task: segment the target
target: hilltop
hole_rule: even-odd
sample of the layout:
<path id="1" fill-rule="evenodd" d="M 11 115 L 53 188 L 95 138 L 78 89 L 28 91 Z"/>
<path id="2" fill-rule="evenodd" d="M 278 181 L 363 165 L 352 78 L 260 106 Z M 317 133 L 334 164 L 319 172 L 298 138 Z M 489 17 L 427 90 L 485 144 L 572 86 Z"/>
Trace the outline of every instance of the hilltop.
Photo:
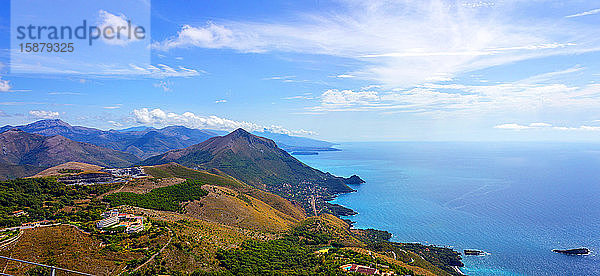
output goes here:
<path id="1" fill-rule="evenodd" d="M 79 162 L 68 162 L 51 167 L 40 172 L 32 177 L 38 177 L 55 176 L 70 172 L 85 172 L 87 171 L 94 172 L 102 170 L 102 166 L 95 165 Z"/>
<path id="2" fill-rule="evenodd" d="M 206 141 L 180 150 L 174 150 L 149 158 L 142 162 L 147 165 L 154 165 L 175 162 L 185 166 L 200 169 L 217 169 L 241 181 L 263 190 L 269 191 L 287 198 L 300 202 L 305 209 L 311 213 L 319 213 L 323 211 L 327 211 L 325 201 L 340 193 L 345 193 L 354 191 L 345 184 L 345 179 L 325 173 L 304 164 L 277 146 L 273 140 L 251 134 L 243 129 L 238 129 L 225 136 L 213 137 Z"/>

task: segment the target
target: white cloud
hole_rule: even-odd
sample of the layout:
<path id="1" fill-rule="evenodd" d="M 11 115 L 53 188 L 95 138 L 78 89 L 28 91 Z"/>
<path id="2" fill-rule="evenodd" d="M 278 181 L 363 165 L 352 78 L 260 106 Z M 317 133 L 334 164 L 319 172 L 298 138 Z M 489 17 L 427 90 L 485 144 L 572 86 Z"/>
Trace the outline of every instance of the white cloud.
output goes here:
<path id="1" fill-rule="evenodd" d="M 494 128 L 501 129 L 518 130 L 529 129 L 530 127 L 528 126 L 511 123 L 509 124 L 505 124 L 494 126 Z"/>
<path id="2" fill-rule="evenodd" d="M 575 14 L 567 16 L 565 17 L 567 18 L 582 17 L 580 16 L 592 15 L 600 13 L 600 9 L 594 9 L 592 10 Z"/>
<path id="3" fill-rule="evenodd" d="M 296 79 L 296 76 L 290 75 L 288 76 L 276 76 L 265 78 L 262 79 L 265 80 L 275 80 L 287 83 L 300 83 L 311 82 L 313 81 L 298 79 Z"/>
<path id="4" fill-rule="evenodd" d="M 323 93 L 321 97 L 323 105 L 343 106 L 358 105 L 367 105 L 371 103 L 381 100 L 377 92 L 369 91 L 361 91 L 355 92 L 351 90 L 342 90 L 330 89 Z"/>
<path id="5" fill-rule="evenodd" d="M 104 10 L 99 10 L 99 16 L 98 27 L 102 30 L 107 30 L 107 36 L 114 36 L 114 38 L 108 39 L 102 35 L 102 41 L 106 43 L 106 44 L 124 46 L 128 44 L 137 40 L 137 38 L 133 35 L 135 30 L 138 26 L 133 24 L 129 24 L 128 19 L 124 14 L 115 15 Z M 133 34 L 130 37 L 129 34 Z"/>
<path id="6" fill-rule="evenodd" d="M 311 100 L 315 99 L 312 95 L 312 93 L 305 93 L 301 95 L 300 95 L 285 97 L 281 99 L 288 100 L 295 100 L 299 99 L 306 100 Z"/>
<path id="7" fill-rule="evenodd" d="M 200 73 L 205 73 L 204 71 L 192 69 L 181 66 L 174 68 L 170 66 L 164 64 L 150 65 L 144 68 L 133 64 L 129 64 L 133 71 L 128 73 L 145 76 L 152 78 L 180 77 L 191 77 L 200 75 Z"/>
<path id="8" fill-rule="evenodd" d="M 186 112 L 179 114 L 172 112 L 166 112 L 158 108 L 154 109 L 143 108 L 133 110 L 133 118 L 138 123 L 146 125 L 159 126 L 180 125 L 192 128 L 203 129 L 208 129 L 225 130 L 230 131 L 238 128 L 242 128 L 248 131 L 257 132 L 270 132 L 291 135 L 307 135 L 314 134 L 314 132 L 301 129 L 299 130 L 289 130 L 280 126 L 276 125 L 265 126 L 249 122 L 232 120 L 215 116 L 204 116 L 195 114 L 191 112 Z"/>
<path id="9" fill-rule="evenodd" d="M 551 127 L 552 125 L 553 124 L 545 123 L 532 123 L 528 125 L 531 127 Z"/>
<path id="10" fill-rule="evenodd" d="M 289 76 L 276 76 L 265 78 L 263 79 L 268 80 L 290 80 L 296 78 L 296 76 L 291 76 L 291 75 Z"/>
<path id="11" fill-rule="evenodd" d="M 566 131 L 600 131 L 600 126 L 591 126 L 583 125 L 578 127 L 560 126 L 554 126 L 548 123 L 532 123 L 528 125 L 524 125 L 512 123 L 502 124 L 493 127 L 497 129 L 512 130 L 518 130 L 516 131 L 525 130 L 537 130 L 544 129 L 548 130 L 549 129 L 553 130 Z"/>
<path id="12" fill-rule="evenodd" d="M 400 0 L 396 1 L 341 1 L 337 12 L 302 14 L 292 23 L 229 22 L 212 23 L 199 27 L 185 25 L 176 36 L 154 45 L 163 50 L 180 47 L 224 48 L 244 52 L 289 52 L 327 55 L 357 60 L 361 65 L 354 71 L 342 74 L 363 79 L 371 79 L 390 86 L 409 87 L 429 81 L 450 80 L 458 74 L 475 70 L 534 58 L 591 51 L 596 51 L 600 48 L 598 30 L 595 26 L 579 25 L 575 22 L 550 23 L 538 18 L 520 18 L 516 21 L 512 13 L 520 1 L 508 1 L 490 8 L 478 8 L 471 5 L 458 5 L 451 1 L 432 0 L 424 1 Z"/>
<path id="13" fill-rule="evenodd" d="M 214 102 L 218 104 L 221 103 L 225 103 L 228 101 L 224 99 L 220 99 L 222 100 L 217 100 Z"/>
<path id="14" fill-rule="evenodd" d="M 159 43 L 158 41 L 152 45 L 156 49 L 167 50 L 172 48 L 187 47 L 193 46 L 207 48 L 219 48 L 230 47 L 235 40 L 233 32 L 228 28 L 208 22 L 205 27 L 193 27 L 189 25 L 184 25 L 176 37 L 164 41 Z"/>
<path id="15" fill-rule="evenodd" d="M 1 76 L 0 78 L 0 92 L 7 92 L 11 91 L 12 86 L 11 86 L 9 81 L 7 80 L 2 80 Z"/>
<path id="16" fill-rule="evenodd" d="M 102 108 L 107 109 L 117 109 L 121 108 L 122 104 L 115 104 L 117 105 L 109 106 L 105 106 Z"/>
<path id="17" fill-rule="evenodd" d="M 108 120 L 110 121 L 106 121 L 116 127 L 122 127 L 123 125 L 122 123 L 114 121 Z"/>
<path id="18" fill-rule="evenodd" d="M 161 88 L 164 92 L 168 92 L 172 91 L 171 86 L 171 82 L 169 81 L 160 81 L 157 83 L 153 84 L 154 87 Z"/>
<path id="19" fill-rule="evenodd" d="M 82 93 L 77 92 L 61 91 L 54 91 L 52 92 L 48 92 L 49 95 L 82 95 Z"/>
<path id="20" fill-rule="evenodd" d="M 505 124 L 494 126 L 494 128 L 501 129 L 516 130 L 535 129 L 548 128 L 552 127 L 552 124 L 539 122 L 540 123 L 531 123 L 528 125 L 522 125 L 513 123 Z"/>
<path id="21" fill-rule="evenodd" d="M 334 77 L 339 78 L 355 78 L 355 76 L 354 75 L 346 74 L 341 74 Z"/>
<path id="22" fill-rule="evenodd" d="M 575 127 L 555 127 L 553 128 L 557 130 L 570 131 L 600 131 L 600 127 L 596 126 L 592 126 L 582 125 L 583 126 Z"/>
<path id="23" fill-rule="evenodd" d="M 579 65 L 578 65 L 562 70 L 561 70 L 535 75 L 519 81 L 521 83 L 546 83 L 551 82 L 555 83 L 559 81 L 560 78 L 563 78 L 572 74 L 583 71 L 585 68 Z"/>
<path id="24" fill-rule="evenodd" d="M 28 113 L 33 117 L 43 119 L 54 119 L 59 117 L 60 116 L 59 112 L 52 111 L 38 110 L 32 110 Z"/>
<path id="25" fill-rule="evenodd" d="M 553 110 L 557 112 L 575 112 L 592 111 L 600 105 L 600 84 L 593 83 L 581 86 L 573 86 L 557 83 L 529 83 L 530 79 L 509 83 L 470 85 L 452 83 L 446 84 L 427 83 L 410 89 L 397 89 L 385 90 L 379 87 L 367 87 L 373 89 L 356 91 L 350 90 L 328 90 L 322 93 L 319 105 L 307 108 L 311 111 L 316 112 L 339 111 L 357 111 L 380 110 L 388 112 L 411 112 L 422 113 L 435 112 L 439 114 L 451 114 L 477 116 L 485 114 L 513 114 L 540 111 L 549 112 Z"/>

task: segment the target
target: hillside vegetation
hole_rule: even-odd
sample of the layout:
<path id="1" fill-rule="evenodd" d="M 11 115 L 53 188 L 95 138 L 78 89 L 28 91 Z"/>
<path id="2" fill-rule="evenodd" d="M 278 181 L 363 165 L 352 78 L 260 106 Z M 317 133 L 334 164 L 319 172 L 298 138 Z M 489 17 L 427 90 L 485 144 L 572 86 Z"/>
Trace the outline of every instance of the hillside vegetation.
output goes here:
<path id="1" fill-rule="evenodd" d="M 210 192 L 208 195 L 200 200 L 189 203 L 185 208 L 187 214 L 192 217 L 219 223 L 221 224 L 266 232 L 282 232 L 290 229 L 299 220 L 284 213 L 274 208 L 268 204 L 249 195 L 241 193 L 231 189 L 217 186 L 206 185 L 202 187 Z"/>
<path id="2" fill-rule="evenodd" d="M 105 207 L 96 200 L 93 195 L 105 193 L 115 186 L 107 185 L 67 186 L 62 183 L 58 182 L 53 178 L 29 178 L 27 179 L 21 179 L 9 180 L 0 182 L 0 227 L 9 227 L 21 225 L 22 223 L 40 220 L 49 220 L 68 219 L 78 221 L 85 221 L 98 219 L 100 214 Z M 64 207 L 72 207 L 78 205 L 74 202 L 84 200 L 90 201 L 85 206 L 75 209 L 71 212 L 64 211 Z M 11 213 L 18 210 L 23 210 L 27 212 L 28 216 L 13 217 Z"/>
<path id="3" fill-rule="evenodd" d="M 265 203 L 275 209 L 298 220 L 304 219 L 306 216 L 302 208 L 279 196 L 274 194 L 257 189 L 238 180 L 218 170 L 202 171 L 191 169 L 175 163 L 170 163 L 161 165 L 144 167 L 144 171 L 154 177 L 161 178 L 178 178 L 199 180 L 208 185 L 224 187 L 257 199 Z"/>
<path id="4" fill-rule="evenodd" d="M 315 214 L 326 212 L 330 212 L 325 204 L 326 200 L 339 193 L 344 193 L 354 191 L 345 184 L 344 179 L 315 169 L 301 162 L 277 146 L 275 142 L 269 139 L 251 134 L 242 129 L 238 129 L 225 136 L 212 138 L 202 143 L 178 150 L 174 150 L 147 159 L 142 162 L 148 165 L 155 165 L 173 162 L 189 167 L 206 170 L 217 169 L 256 188 L 270 192 L 299 203 L 308 213 Z"/>
<path id="5" fill-rule="evenodd" d="M 184 182 L 165 187 L 154 189 L 147 193 L 143 194 L 128 192 L 120 192 L 106 195 L 103 200 L 108 202 L 114 207 L 116 206 L 127 205 L 151 209 L 170 211 L 180 211 L 183 209 L 181 203 L 200 199 L 208 194 L 207 190 L 202 189 L 203 181 L 197 180 L 186 180 Z"/>

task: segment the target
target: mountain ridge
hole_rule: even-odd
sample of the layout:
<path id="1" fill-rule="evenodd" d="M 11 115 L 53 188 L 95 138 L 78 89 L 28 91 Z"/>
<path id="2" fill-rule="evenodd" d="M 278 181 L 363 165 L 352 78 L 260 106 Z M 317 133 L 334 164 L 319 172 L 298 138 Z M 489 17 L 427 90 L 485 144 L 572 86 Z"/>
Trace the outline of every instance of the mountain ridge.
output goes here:
<path id="1" fill-rule="evenodd" d="M 0 133 L 12 129 L 19 129 L 29 133 L 41 134 L 47 136 L 60 135 L 75 141 L 88 143 L 120 151 L 128 152 L 142 159 L 161 154 L 167 151 L 175 149 L 182 149 L 202 142 L 225 133 L 217 130 L 199 129 L 188 128 L 183 126 L 169 126 L 159 129 L 151 127 L 140 126 L 119 130 L 112 130 L 107 131 L 89 127 L 73 126 L 59 119 L 47 119 L 37 121 L 26 125 L 16 126 L 8 125 L 0 128 Z M 312 151 L 333 150 L 334 143 L 306 138 L 268 132 L 264 132 L 260 134 L 277 141 L 278 146 L 288 151 Z"/>
<path id="2" fill-rule="evenodd" d="M 325 202 L 340 193 L 346 193 L 354 190 L 345 184 L 344 178 L 334 176 L 328 173 L 324 173 L 301 162 L 279 147 L 273 140 L 254 135 L 240 128 L 224 136 L 213 137 L 201 143 L 182 149 L 169 151 L 163 154 L 151 157 L 143 161 L 143 165 L 156 165 L 174 162 L 189 167 L 202 170 L 217 169 L 257 188 L 272 192 L 286 198 L 300 202 L 306 210 L 316 214 L 324 211 L 328 211 Z"/>

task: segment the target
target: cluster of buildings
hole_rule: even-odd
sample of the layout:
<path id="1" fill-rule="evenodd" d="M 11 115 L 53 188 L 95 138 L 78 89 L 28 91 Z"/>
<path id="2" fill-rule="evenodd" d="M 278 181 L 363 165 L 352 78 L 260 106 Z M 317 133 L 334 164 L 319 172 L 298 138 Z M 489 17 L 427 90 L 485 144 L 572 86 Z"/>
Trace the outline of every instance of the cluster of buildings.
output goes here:
<path id="1" fill-rule="evenodd" d="M 126 227 L 125 232 L 128 233 L 136 233 L 144 230 L 144 216 L 136 216 L 132 214 L 125 213 L 121 213 L 118 209 L 112 209 L 102 214 L 103 219 L 97 222 L 96 225 L 99 229 L 109 228 L 113 228 L 122 226 Z"/>
<path id="2" fill-rule="evenodd" d="M 87 171 L 71 174 L 60 176 L 58 179 L 58 181 L 67 185 L 84 185 L 107 184 L 125 181 L 129 178 L 140 178 L 148 176 L 141 167 L 131 167 L 127 168 L 104 168 L 99 171 Z"/>
<path id="3" fill-rule="evenodd" d="M 144 171 L 142 167 L 130 167 L 126 168 L 105 168 L 101 170 L 103 171 L 112 174 L 113 176 L 120 177 L 125 177 L 138 178 L 145 177 L 148 175 L 144 173 Z"/>

